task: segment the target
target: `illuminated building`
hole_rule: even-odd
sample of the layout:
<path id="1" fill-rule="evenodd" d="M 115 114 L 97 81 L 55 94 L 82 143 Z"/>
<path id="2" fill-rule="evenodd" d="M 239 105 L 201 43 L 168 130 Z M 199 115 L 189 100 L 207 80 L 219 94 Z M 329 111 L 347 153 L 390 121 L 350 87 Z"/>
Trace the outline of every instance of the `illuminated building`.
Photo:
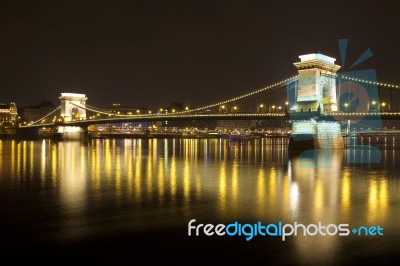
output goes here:
<path id="1" fill-rule="evenodd" d="M 4 104 L 0 103 L 0 123 L 1 125 L 8 124 L 13 124 L 16 122 L 18 114 L 17 113 L 17 107 L 15 103 L 13 102 L 9 103 L 11 104 Z"/>

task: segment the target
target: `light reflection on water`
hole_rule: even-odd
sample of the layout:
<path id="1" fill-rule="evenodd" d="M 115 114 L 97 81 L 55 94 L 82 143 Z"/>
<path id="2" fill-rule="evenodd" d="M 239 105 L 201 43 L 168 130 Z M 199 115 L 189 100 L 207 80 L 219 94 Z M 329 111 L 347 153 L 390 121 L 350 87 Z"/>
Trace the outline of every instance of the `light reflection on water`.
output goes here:
<path id="1" fill-rule="evenodd" d="M 241 142 L 213 139 L 205 140 L 185 139 L 111 139 L 86 142 L 18 141 L 0 141 L 0 185 L 3 203 L 16 199 L 17 204 L 2 209 L 3 223 L 16 230 L 15 220 L 22 219 L 31 224 L 32 229 L 27 231 L 21 238 L 39 238 L 50 243 L 82 241 L 98 235 L 120 234 L 126 232 L 147 231 L 178 226 L 185 232 L 188 220 L 195 218 L 200 223 L 256 222 L 313 223 L 334 224 L 347 223 L 354 226 L 367 225 L 381 225 L 390 236 L 376 240 L 380 247 L 400 256 L 399 249 L 391 246 L 400 239 L 398 231 L 400 192 L 398 175 L 400 167 L 395 160 L 397 150 L 383 150 L 381 164 L 350 164 L 348 159 L 355 155 L 354 150 L 313 152 L 303 156 L 289 156 L 286 139 L 263 139 Z M 288 240 L 288 247 L 294 246 L 297 258 L 309 263 L 316 257 L 329 262 L 333 257 L 349 247 L 356 247 L 361 240 L 353 237 L 297 237 Z M 43 215 L 35 218 L 25 213 L 35 213 Z M 361 155 L 368 156 L 368 149 Z"/>

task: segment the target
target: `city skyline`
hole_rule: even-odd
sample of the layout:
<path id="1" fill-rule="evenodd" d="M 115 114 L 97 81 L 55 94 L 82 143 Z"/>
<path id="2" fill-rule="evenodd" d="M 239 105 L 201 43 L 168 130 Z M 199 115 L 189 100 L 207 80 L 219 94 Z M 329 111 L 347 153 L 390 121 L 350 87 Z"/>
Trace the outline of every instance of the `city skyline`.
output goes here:
<path id="1" fill-rule="evenodd" d="M 202 106 L 251 91 L 296 74 L 294 64 L 300 55 L 319 52 L 335 58 L 337 64 L 342 65 L 337 40 L 341 38 L 349 39 L 345 71 L 367 48 L 371 49 L 374 56 L 351 70 L 371 68 L 376 70 L 378 81 L 398 84 L 400 80 L 396 71 L 396 63 L 400 59 L 397 50 L 399 43 L 391 29 L 399 22 L 393 5 L 368 1 L 361 4 L 337 2 L 326 11 L 318 2 L 311 2 L 308 6 L 298 3 L 279 3 L 251 2 L 188 3 L 179 1 L 166 3 L 161 2 L 143 3 L 80 3 L 78 7 L 72 3 L 27 3 L 20 5 L 7 1 L 1 12 L 0 25 L 4 38 L 0 45 L 2 56 L 2 65 L 0 69 L 2 91 L 0 102 L 16 102 L 19 107 L 34 105 L 45 99 L 56 103 L 61 92 L 87 93 L 89 103 L 96 106 L 109 106 L 116 102 L 126 106 L 144 106 L 155 109 L 177 101 L 193 106 Z"/>

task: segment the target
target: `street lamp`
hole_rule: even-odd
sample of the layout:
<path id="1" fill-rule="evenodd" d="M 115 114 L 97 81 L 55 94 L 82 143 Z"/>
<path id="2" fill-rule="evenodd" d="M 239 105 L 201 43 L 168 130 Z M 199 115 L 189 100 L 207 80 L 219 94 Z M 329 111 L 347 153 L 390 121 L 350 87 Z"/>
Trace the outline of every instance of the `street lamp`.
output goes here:
<path id="1" fill-rule="evenodd" d="M 236 112 L 238 108 L 236 107 L 238 106 L 234 106 L 233 108 L 234 112 Z"/>
<path id="2" fill-rule="evenodd" d="M 260 104 L 259 107 L 259 112 L 264 112 L 264 104 Z"/>
<path id="3" fill-rule="evenodd" d="M 347 113 L 348 109 L 348 105 L 349 105 L 346 101 L 344 104 L 345 110 Z"/>
<path id="4" fill-rule="evenodd" d="M 272 111 L 273 113 L 275 109 L 275 105 L 272 105 Z"/>
<path id="5" fill-rule="evenodd" d="M 385 109 L 386 104 L 387 103 L 383 102 L 381 103 L 382 109 L 383 112 Z"/>
<path id="6" fill-rule="evenodd" d="M 289 113 L 289 103 L 287 100 L 285 103 L 285 113 Z"/>
<path id="7" fill-rule="evenodd" d="M 374 99 L 371 103 L 373 107 L 372 106 L 372 110 L 376 110 L 376 106 L 375 108 L 376 105 L 376 101 Z"/>

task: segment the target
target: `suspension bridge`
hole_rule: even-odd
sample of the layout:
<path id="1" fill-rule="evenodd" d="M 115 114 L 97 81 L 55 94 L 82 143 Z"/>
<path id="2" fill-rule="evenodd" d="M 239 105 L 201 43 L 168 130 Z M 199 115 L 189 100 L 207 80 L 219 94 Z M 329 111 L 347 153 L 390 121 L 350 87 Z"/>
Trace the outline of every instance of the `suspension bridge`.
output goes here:
<path id="1" fill-rule="evenodd" d="M 60 93 L 61 105 L 44 117 L 27 124 L 19 124 L 19 130 L 22 136 L 31 134 L 39 128 L 47 127 L 58 128 L 60 133 L 64 133 L 75 127 L 71 132 L 78 133 L 86 132 L 88 126 L 111 123 L 142 122 L 173 121 L 181 121 L 238 120 L 271 121 L 290 122 L 292 127 L 296 124 L 309 128 L 311 124 L 303 124 L 314 121 L 324 121 L 334 123 L 351 123 L 367 130 L 383 130 L 385 120 L 396 120 L 400 118 L 400 107 L 398 101 L 400 94 L 400 86 L 376 81 L 375 74 L 367 71 L 359 71 L 344 73 L 337 73 L 340 67 L 334 63 L 336 59 L 320 54 L 311 54 L 298 57 L 302 60 L 294 63 L 298 70 L 298 74 L 250 92 L 215 103 L 195 108 L 165 112 L 160 111 L 143 113 L 139 110 L 135 113 L 121 114 L 87 104 L 87 98 L 85 94 L 69 93 Z M 299 134 L 309 134 L 300 130 Z"/>

